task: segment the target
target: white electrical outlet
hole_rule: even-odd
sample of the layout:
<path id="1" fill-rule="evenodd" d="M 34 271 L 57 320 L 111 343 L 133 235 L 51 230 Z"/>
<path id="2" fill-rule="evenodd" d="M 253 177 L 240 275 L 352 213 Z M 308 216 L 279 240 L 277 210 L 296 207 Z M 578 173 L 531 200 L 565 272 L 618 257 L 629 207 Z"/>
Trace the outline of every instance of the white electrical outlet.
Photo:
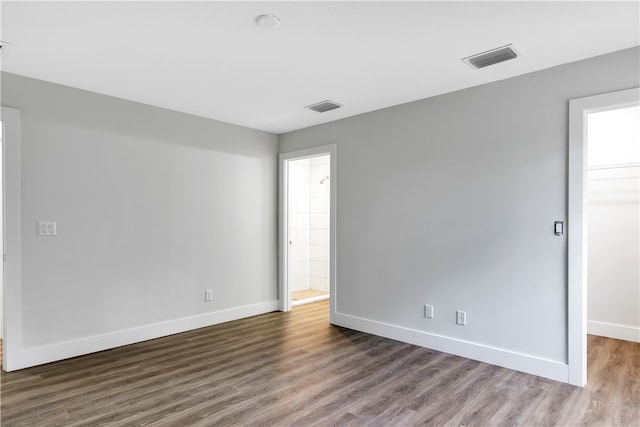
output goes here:
<path id="1" fill-rule="evenodd" d="M 456 324 L 464 326 L 466 325 L 466 312 L 462 311 L 456 311 Z"/>
<path id="2" fill-rule="evenodd" d="M 424 307 L 424 317 L 427 318 L 433 318 L 434 316 L 434 309 L 433 305 L 425 304 Z"/>
<path id="3" fill-rule="evenodd" d="M 213 290 L 211 289 L 207 289 L 205 292 L 205 301 L 212 301 L 213 297 Z"/>

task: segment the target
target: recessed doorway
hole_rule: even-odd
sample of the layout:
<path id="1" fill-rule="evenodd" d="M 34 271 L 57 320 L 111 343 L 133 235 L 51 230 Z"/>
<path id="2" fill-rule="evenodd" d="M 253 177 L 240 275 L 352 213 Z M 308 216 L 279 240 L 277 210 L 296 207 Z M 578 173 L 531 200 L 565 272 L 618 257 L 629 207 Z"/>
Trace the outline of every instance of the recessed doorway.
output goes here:
<path id="1" fill-rule="evenodd" d="M 280 234 L 281 258 L 280 301 L 281 311 L 288 311 L 294 306 L 329 299 L 331 307 L 335 307 L 334 293 L 335 289 L 335 173 L 335 146 L 325 146 L 307 150 L 281 154 L 280 161 L 281 204 L 280 209 L 281 230 Z"/>

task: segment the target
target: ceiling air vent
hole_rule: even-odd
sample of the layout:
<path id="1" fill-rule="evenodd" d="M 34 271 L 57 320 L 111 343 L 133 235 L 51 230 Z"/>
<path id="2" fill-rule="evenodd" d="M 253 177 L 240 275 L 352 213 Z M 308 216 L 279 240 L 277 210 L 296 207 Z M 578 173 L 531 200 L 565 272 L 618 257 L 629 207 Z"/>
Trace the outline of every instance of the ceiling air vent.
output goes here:
<path id="1" fill-rule="evenodd" d="M 342 105 L 330 100 L 326 100 L 321 102 L 307 106 L 305 108 L 321 113 L 336 109 L 341 107 Z"/>
<path id="2" fill-rule="evenodd" d="M 517 58 L 520 54 L 511 44 L 464 58 L 461 60 L 474 69 L 478 69 L 490 66 L 502 62 Z"/>

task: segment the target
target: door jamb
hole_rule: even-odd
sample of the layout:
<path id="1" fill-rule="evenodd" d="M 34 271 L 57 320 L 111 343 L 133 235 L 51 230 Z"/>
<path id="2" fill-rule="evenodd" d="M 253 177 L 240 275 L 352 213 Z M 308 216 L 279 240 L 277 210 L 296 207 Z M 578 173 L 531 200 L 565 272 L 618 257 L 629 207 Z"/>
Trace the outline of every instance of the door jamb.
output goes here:
<path id="1" fill-rule="evenodd" d="M 569 141 L 568 164 L 568 257 L 567 261 L 568 283 L 568 383 L 583 387 L 587 382 L 587 236 L 586 199 L 585 194 L 587 167 L 587 116 L 591 113 L 616 109 L 640 104 L 640 88 L 631 89 L 570 100 L 569 107 Z"/>
<path id="2" fill-rule="evenodd" d="M 329 272 L 330 286 L 330 322 L 333 323 L 337 305 L 336 260 L 336 234 L 337 226 L 336 222 L 337 204 L 337 148 L 336 143 L 307 149 L 283 153 L 279 155 L 279 248 L 279 310 L 284 312 L 291 311 L 290 285 L 288 281 L 288 267 L 289 245 L 285 244 L 289 241 L 288 219 L 288 178 L 289 174 L 288 167 L 290 161 L 323 155 L 330 156 L 330 238 Z"/>
<path id="3" fill-rule="evenodd" d="M 3 347 L 2 368 L 6 371 L 11 371 L 22 368 L 21 359 L 22 350 L 21 255 L 21 206 L 20 202 L 21 170 L 21 157 L 20 111 L 12 108 L 0 107 L 0 118 L 2 122 L 3 178 L 3 187 L 2 192 L 4 213 L 3 218 L 4 246 L 2 255 L 4 259 L 3 303 L 3 338 L 2 343 Z"/>

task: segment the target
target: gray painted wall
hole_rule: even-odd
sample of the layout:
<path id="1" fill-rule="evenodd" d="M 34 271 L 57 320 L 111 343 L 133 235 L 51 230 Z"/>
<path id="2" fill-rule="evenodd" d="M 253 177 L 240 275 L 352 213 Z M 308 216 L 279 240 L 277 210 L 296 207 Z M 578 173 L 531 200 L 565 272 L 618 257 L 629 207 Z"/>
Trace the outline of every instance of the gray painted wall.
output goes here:
<path id="1" fill-rule="evenodd" d="M 5 73 L 2 80 L 2 105 L 20 109 L 22 126 L 22 232 L 23 348 L 28 349 L 252 304 L 277 301 L 277 136 L 270 134 Z M 36 221 L 57 220 L 57 237 L 37 237 Z M 214 301 L 204 303 L 204 289 L 213 289 Z"/>
<path id="2" fill-rule="evenodd" d="M 553 221 L 567 219 L 567 199 L 568 100 L 640 86 L 639 51 L 638 47 L 587 60 L 280 135 L 280 153 L 332 143 L 337 143 L 337 312 L 564 363 L 567 359 L 566 238 L 553 236 Z M 455 325 L 455 310 L 467 311 L 467 327 Z M 423 318 L 424 303 L 435 305 L 435 319 Z"/>

